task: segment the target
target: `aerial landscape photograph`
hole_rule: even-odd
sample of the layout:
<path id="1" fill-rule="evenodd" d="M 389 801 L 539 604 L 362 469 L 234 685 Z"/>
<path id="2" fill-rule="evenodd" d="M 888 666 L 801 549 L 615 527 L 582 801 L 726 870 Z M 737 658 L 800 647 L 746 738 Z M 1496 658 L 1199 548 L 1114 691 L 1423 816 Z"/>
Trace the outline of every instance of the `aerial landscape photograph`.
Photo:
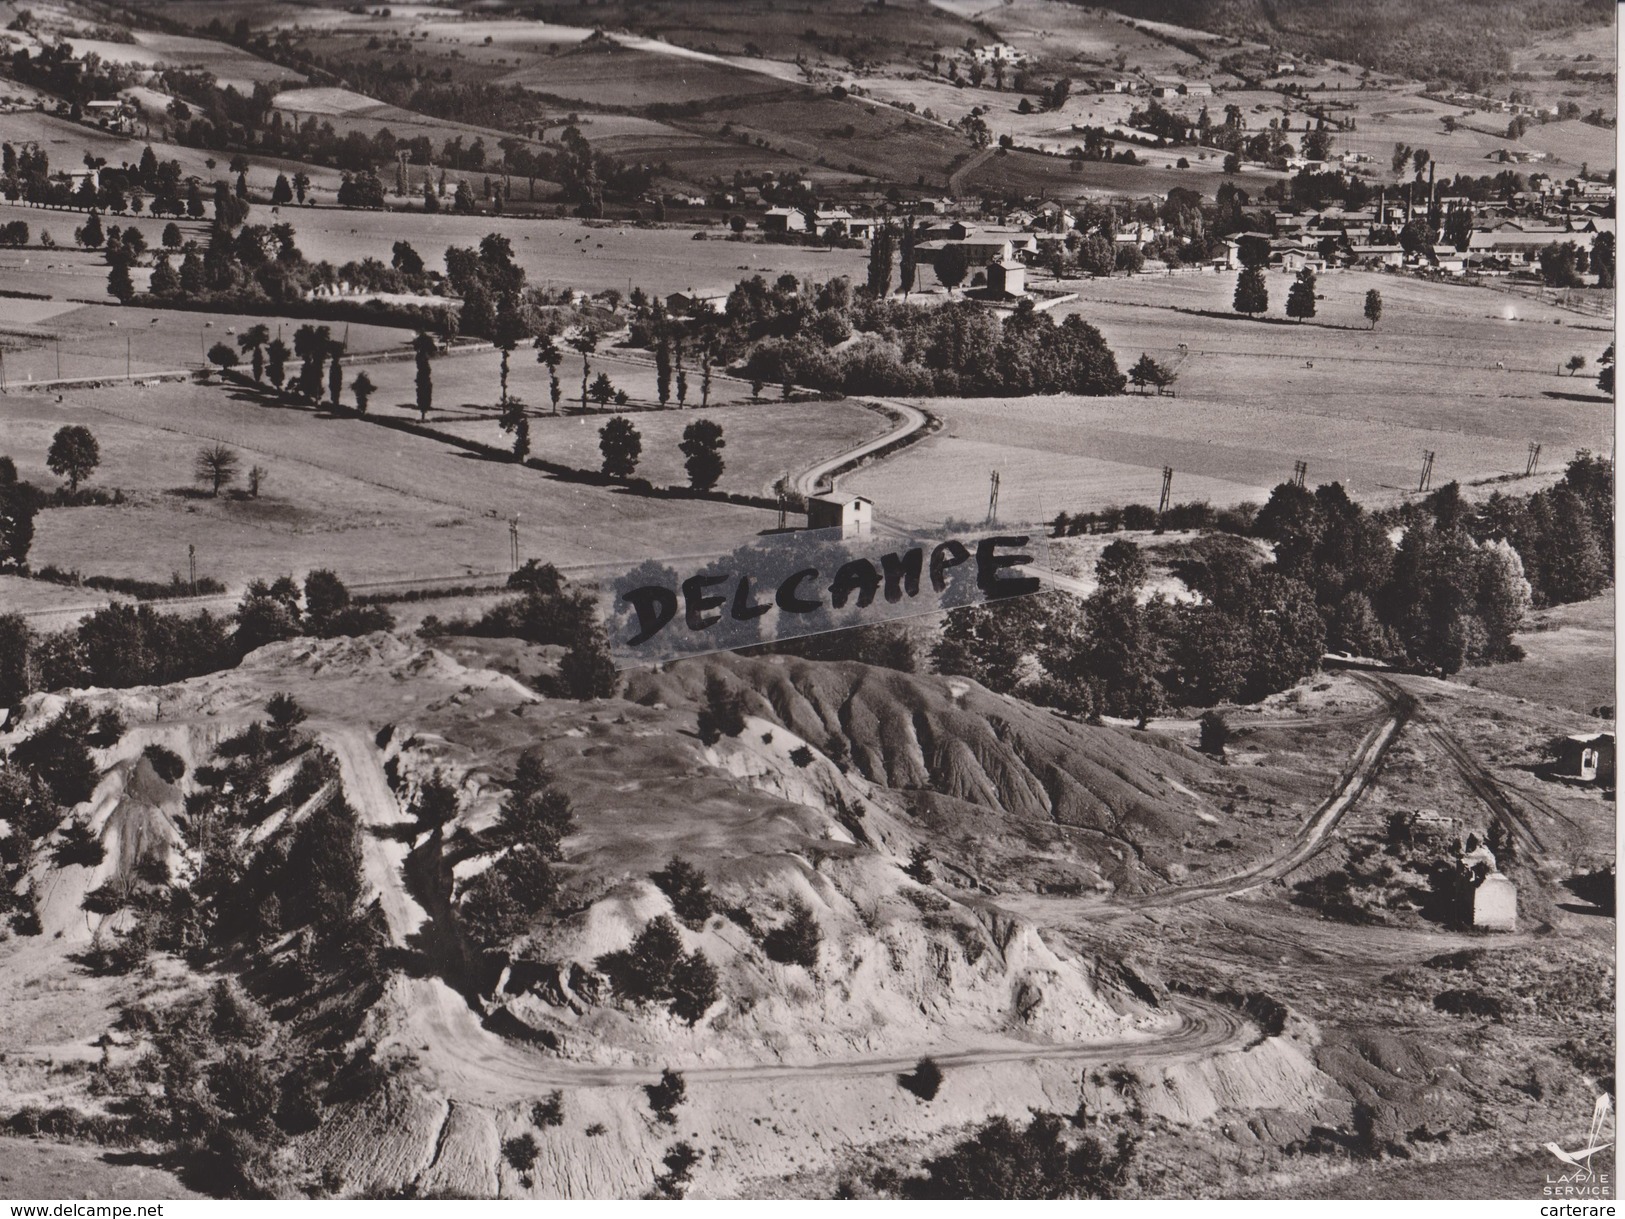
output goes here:
<path id="1" fill-rule="evenodd" d="M 1602 0 L 655 0 L 0 0 L 0 1202 L 50 1204 L 134 1200 L 657 1200 L 1515 1200 L 1573 1217 L 1614 1213 L 1616 1020 L 1615 361 L 1618 9 Z"/>

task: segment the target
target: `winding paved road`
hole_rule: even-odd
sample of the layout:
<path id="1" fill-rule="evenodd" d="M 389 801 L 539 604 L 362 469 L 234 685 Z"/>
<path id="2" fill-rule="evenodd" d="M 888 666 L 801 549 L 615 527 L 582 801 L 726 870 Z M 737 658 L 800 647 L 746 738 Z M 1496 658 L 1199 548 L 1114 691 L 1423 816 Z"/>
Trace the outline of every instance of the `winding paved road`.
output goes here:
<path id="1" fill-rule="evenodd" d="M 817 493 L 818 485 L 835 470 L 916 433 L 928 423 L 928 416 L 917 408 L 901 402 L 882 399 L 868 399 L 905 416 L 903 422 L 886 433 L 804 469 L 793 480 L 794 490 L 805 496 Z"/>

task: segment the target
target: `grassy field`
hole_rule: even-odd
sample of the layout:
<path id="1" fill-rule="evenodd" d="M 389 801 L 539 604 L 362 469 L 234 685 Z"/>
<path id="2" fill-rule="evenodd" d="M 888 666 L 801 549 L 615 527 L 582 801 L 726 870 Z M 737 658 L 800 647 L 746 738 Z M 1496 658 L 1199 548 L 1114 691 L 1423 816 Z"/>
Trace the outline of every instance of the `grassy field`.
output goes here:
<path id="1" fill-rule="evenodd" d="M 615 288 L 627 293 L 630 284 L 661 295 L 683 290 L 724 293 L 752 273 L 771 278 L 786 272 L 821 281 L 844 274 L 860 281 L 865 273 L 867 252 L 861 249 L 831 249 L 727 240 L 722 229 L 675 225 L 641 227 L 629 224 L 405 212 L 382 216 L 330 208 L 283 208 L 279 216 L 258 205 L 249 219 L 256 223 L 291 222 L 295 227 L 298 245 L 310 261 L 327 260 L 336 264 L 372 257 L 389 263 L 395 241 L 405 240 L 417 250 L 431 269 L 441 270 L 448 246 L 476 246 L 486 234 L 499 230 L 511 240 L 517 262 L 526 269 L 531 285 L 556 290 L 563 287 L 592 292 Z M 0 270 L 23 277 L 6 285 L 15 289 L 86 299 L 105 298 L 107 268 L 102 256 L 78 249 L 0 251 Z M 60 246 L 71 243 L 73 230 L 85 222 L 83 212 L 47 210 L 0 203 L 0 223 L 19 218 L 29 224 L 36 240 L 44 228 Z M 104 223 L 134 224 L 155 248 L 169 217 L 104 218 Z M 205 240 L 207 223 L 180 220 L 186 238 Z M 695 240 L 696 232 L 706 232 L 707 240 Z"/>
<path id="2" fill-rule="evenodd" d="M 209 39 L 137 29 L 133 43 L 106 42 L 78 37 L 69 39 L 78 55 L 96 54 L 105 62 L 153 68 L 165 67 L 206 70 L 214 74 L 221 86 L 233 85 L 246 94 L 255 83 L 277 81 L 300 81 L 304 79 L 299 73 L 264 60 L 230 45 Z"/>
<path id="3" fill-rule="evenodd" d="M 340 262 L 372 256 L 388 263 L 395 240 L 411 242 L 431 268 L 441 269 L 447 246 L 474 246 L 488 233 L 498 229 L 511 239 L 517 263 L 526 269 L 531 285 L 556 289 L 566 286 L 591 292 L 611 288 L 627 292 L 629 283 L 663 295 L 680 290 L 727 291 L 740 279 L 757 272 L 771 278 L 786 271 L 823 280 L 842 274 L 862 278 L 867 258 L 864 250 L 833 250 L 720 240 L 694 241 L 695 228 L 680 226 L 645 227 L 566 220 L 521 221 L 488 217 L 413 213 L 391 214 L 386 224 L 364 214 L 329 209 L 292 213 L 300 247 L 308 258 Z"/>
<path id="4" fill-rule="evenodd" d="M 832 0 L 813 9 L 787 7 L 768 0 L 732 0 L 726 5 L 651 6 L 627 2 L 599 4 L 580 19 L 612 29 L 626 27 L 640 34 L 704 52 L 739 57 L 763 56 L 786 62 L 804 54 L 817 67 L 834 57 L 825 53 L 831 39 L 868 61 L 895 64 L 930 58 L 932 49 L 962 45 L 968 37 L 982 37 L 976 24 L 928 0 L 892 0 L 882 8 L 861 0 Z M 568 20 L 570 10 L 562 7 L 554 12 Z M 808 39 L 809 29 L 819 37 Z"/>
<path id="5" fill-rule="evenodd" d="M 138 164 L 149 142 L 160 161 L 176 160 L 184 177 L 197 176 L 207 184 L 228 177 L 229 154 L 216 154 L 208 150 L 181 146 L 138 136 L 123 136 L 70 120 L 30 111 L 4 115 L 5 140 L 12 143 L 35 142 L 49 155 L 52 169 L 80 170 L 86 152 L 117 166 Z M 335 192 L 342 176 L 337 170 L 284 159 L 250 157 L 249 183 L 252 191 L 268 196 L 278 172 L 306 172 L 319 192 Z"/>
<path id="6" fill-rule="evenodd" d="M 517 84 L 552 97 L 579 101 L 596 106 L 633 108 L 656 104 L 680 104 L 724 97 L 744 97 L 786 89 L 784 81 L 709 59 L 639 50 L 612 44 L 592 43 L 526 63 L 499 78 L 502 84 Z"/>
<path id="7" fill-rule="evenodd" d="M 684 428 L 703 417 L 721 424 L 727 446 L 723 455 L 727 465 L 718 489 L 760 495 L 785 473 L 798 470 L 885 432 L 890 426 L 881 416 L 852 402 L 760 403 L 737 402 L 733 405 L 700 409 L 635 411 L 628 416 L 642 438 L 642 456 L 636 474 L 656 484 L 687 484 L 684 458 L 678 448 Z M 532 455 L 580 468 L 598 468 L 602 459 L 598 433 L 609 416 L 595 413 L 581 415 L 578 411 L 557 416 L 538 413 L 531 421 Z M 492 409 L 436 423 L 443 430 L 501 447 L 511 443 L 511 436 L 502 432 Z M 528 396 L 533 404 L 540 395 Z"/>
<path id="8" fill-rule="evenodd" d="M 0 399 L 4 451 L 14 457 L 22 477 L 52 487 L 59 481 L 43 465 L 52 434 L 66 423 L 82 423 L 96 434 L 103 459 L 92 483 L 125 491 L 127 505 L 48 511 L 39 517 L 31 561 L 99 574 L 159 578 L 186 568 L 188 543 L 197 546 L 198 571 L 237 587 L 249 578 L 328 565 L 351 581 L 506 570 L 508 516 L 520 514 L 523 552 L 565 565 L 688 553 L 734 544 L 778 521 L 772 512 L 720 504 L 653 500 L 554 480 L 538 471 L 478 458 L 443 444 L 300 408 L 265 406 L 249 395 L 216 387 L 169 384 L 67 393 L 63 399 L 27 393 Z M 727 408 L 716 412 L 731 436 L 727 458 L 743 489 L 756 490 L 789 455 L 844 449 L 848 436 L 869 434 L 881 421 L 856 407 L 817 405 L 804 408 Z M 200 494 L 191 476 L 197 448 L 219 441 L 267 471 L 260 499 Z M 538 454 L 595 450 L 597 420 L 537 419 L 534 445 Z M 676 473 L 671 432 L 694 415 L 638 415 L 650 456 L 648 473 Z"/>
<path id="9" fill-rule="evenodd" d="M 1516 641 L 1527 653 L 1521 664 L 1478 667 L 1465 671 L 1460 677 L 1474 686 L 1591 715 L 1598 707 L 1617 705 L 1615 633 L 1616 599 L 1612 590 L 1593 600 L 1535 612 Z"/>
<path id="10" fill-rule="evenodd" d="M 1570 353 L 1594 359 L 1611 337 L 1587 318 L 1485 291 L 1351 271 L 1321 276 L 1317 324 L 1250 321 L 1227 312 L 1235 276 L 1209 273 L 1090 281 L 1077 285 L 1086 298 L 1067 306 L 1100 328 L 1125 371 L 1144 352 L 1179 369 L 1178 398 L 1136 395 L 1104 399 L 944 400 L 928 404 L 947 421 L 942 432 L 887 462 L 844 479 L 843 487 L 872 496 L 879 511 L 910 520 L 980 519 L 986 509 L 989 470 L 1001 469 L 1004 513 L 1089 509 L 1135 501 L 1156 504 L 1163 465 L 1175 468 L 1174 500 L 1206 498 L 1219 505 L 1261 498 L 1303 459 L 1312 482 L 1339 480 L 1361 497 L 1393 500 L 1415 486 L 1423 449 L 1436 451 L 1434 484 L 1522 473 L 1530 440 L 1544 444 L 1543 468 L 1556 468 L 1578 448 L 1608 451 L 1613 412 L 1588 379 L 1559 375 Z M 1386 299 L 1383 323 L 1367 330 L 1359 311 L 1368 287 L 1377 287 Z M 1290 277 L 1277 272 L 1269 280 L 1277 316 Z"/>
<path id="11" fill-rule="evenodd" d="M 274 110 L 282 112 L 284 118 L 301 123 L 311 115 L 329 123 L 341 134 L 356 130 L 372 135 L 385 128 L 401 142 L 426 135 L 438 146 L 447 140 L 461 136 L 467 144 L 474 137 L 483 138 L 488 148 L 494 148 L 497 141 L 508 134 L 497 129 L 446 120 L 385 104 L 365 95 L 335 86 L 304 89 L 288 89 L 277 93 Z M 383 175 L 387 189 L 393 189 L 393 176 L 387 172 Z M 251 173 L 250 186 L 258 190 L 259 184 Z M 273 179 L 263 187 L 268 196 Z M 421 169 L 414 177 L 414 183 L 421 179 Z"/>

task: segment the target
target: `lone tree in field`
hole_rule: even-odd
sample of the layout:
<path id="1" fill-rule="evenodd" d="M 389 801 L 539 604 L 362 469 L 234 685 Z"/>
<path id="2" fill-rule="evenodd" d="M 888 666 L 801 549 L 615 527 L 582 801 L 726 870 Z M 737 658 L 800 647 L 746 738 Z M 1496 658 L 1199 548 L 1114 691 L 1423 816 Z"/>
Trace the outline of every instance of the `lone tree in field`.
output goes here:
<path id="1" fill-rule="evenodd" d="M 614 477 L 630 477 L 637 467 L 641 454 L 641 435 L 628 419 L 618 416 L 605 424 L 599 431 L 601 452 L 603 456 L 602 473 Z"/>
<path id="2" fill-rule="evenodd" d="M 529 323 L 522 303 L 516 293 L 508 292 L 503 294 L 499 301 L 495 316 L 492 335 L 493 343 L 501 351 L 500 373 L 501 404 L 505 406 L 509 398 L 508 390 L 510 361 L 511 354 L 530 331 Z"/>
<path id="3" fill-rule="evenodd" d="M 530 450 L 530 428 L 528 416 L 522 400 L 517 397 L 510 397 L 505 401 L 500 418 L 500 426 L 504 432 L 511 433 L 514 437 L 513 447 L 514 459 L 520 462 L 525 460 Z"/>
<path id="4" fill-rule="evenodd" d="M 224 342 L 218 342 L 209 349 L 207 355 L 208 361 L 218 367 L 223 371 L 235 367 L 238 362 L 237 354 L 231 345 Z"/>
<path id="5" fill-rule="evenodd" d="M 587 409 L 588 387 L 590 372 L 590 355 L 597 349 L 597 336 L 589 331 L 584 331 L 568 341 L 572 347 L 582 355 L 582 394 L 581 403 L 583 414 Z"/>
<path id="6" fill-rule="evenodd" d="M 1383 309 L 1383 300 L 1379 290 L 1372 288 L 1366 294 L 1364 304 L 1364 315 L 1369 322 L 1373 330 L 1382 317 Z"/>
<path id="7" fill-rule="evenodd" d="M 356 410 L 358 414 L 366 415 L 370 398 L 375 391 L 376 386 L 364 371 L 357 374 L 350 386 L 356 402 Z"/>
<path id="8" fill-rule="evenodd" d="M 1238 278 L 1233 303 L 1235 311 L 1252 315 L 1268 311 L 1269 302 L 1267 284 L 1263 270 L 1257 267 L 1249 267 L 1242 270 Z"/>
<path id="9" fill-rule="evenodd" d="M 606 373 L 601 372 L 594 380 L 589 391 L 589 395 L 599 406 L 601 411 L 607 409 L 607 405 L 616 395 L 616 389 Z"/>
<path id="10" fill-rule="evenodd" d="M 47 456 L 47 465 L 52 472 L 68 480 L 70 492 L 76 492 L 78 485 L 98 467 L 100 458 L 98 442 L 88 428 L 81 425 L 69 425 L 57 430 Z"/>
<path id="11" fill-rule="evenodd" d="M 1315 290 L 1316 282 L 1314 272 L 1305 266 L 1299 273 L 1290 288 L 1285 308 L 1287 316 L 1292 317 L 1300 321 L 1315 316 L 1316 306 Z"/>
<path id="12" fill-rule="evenodd" d="M 292 353 L 286 344 L 279 338 L 270 342 L 266 349 L 266 374 L 273 385 L 280 390 L 285 383 L 287 361 Z"/>
<path id="13" fill-rule="evenodd" d="M 867 273 L 867 288 L 877 297 L 883 298 L 890 292 L 895 241 L 891 227 L 888 223 L 878 228 L 872 241 Z"/>
<path id="14" fill-rule="evenodd" d="M 712 387 L 712 369 L 715 352 L 712 338 L 708 335 L 701 339 L 701 387 L 702 407 L 708 406 Z"/>
<path id="15" fill-rule="evenodd" d="M 432 404 L 432 380 L 431 361 L 436 352 L 436 343 L 432 336 L 421 331 L 412 342 L 416 360 L 416 405 L 420 413 L 420 420 L 425 420 Z"/>
<path id="16" fill-rule="evenodd" d="M 969 269 L 968 256 L 963 246 L 956 244 L 950 244 L 938 251 L 934 264 L 937 278 L 950 293 L 963 282 Z"/>
<path id="17" fill-rule="evenodd" d="M 210 484 L 211 496 L 218 497 L 222 488 L 236 480 L 240 462 L 236 452 L 221 443 L 199 449 L 195 460 L 194 475 L 198 482 Z"/>
<path id="18" fill-rule="evenodd" d="M 263 324 L 257 324 L 248 328 L 238 337 L 237 344 L 240 351 L 251 355 L 252 374 L 256 382 L 262 382 L 265 368 L 265 347 L 270 341 L 269 328 Z"/>
<path id="19" fill-rule="evenodd" d="M 685 456 L 685 466 L 692 487 L 699 490 L 710 490 L 716 485 L 726 467 L 720 451 L 726 446 L 722 427 L 713 421 L 703 419 L 686 426 L 679 449 Z"/>
<path id="20" fill-rule="evenodd" d="M 107 292 L 117 299 L 121 305 L 127 305 L 135 298 L 136 292 L 127 262 L 121 259 L 110 269 Z"/>
<path id="21" fill-rule="evenodd" d="M 671 397 L 672 383 L 672 347 L 669 334 L 662 328 L 655 351 L 657 382 L 657 398 L 662 409 L 666 407 Z"/>
<path id="22" fill-rule="evenodd" d="M 335 406 L 339 406 L 343 387 L 343 373 L 341 361 L 345 346 L 341 343 L 334 343 L 331 348 L 331 360 L 328 371 L 328 385 L 330 402 Z"/>
<path id="23" fill-rule="evenodd" d="M 913 217 L 911 216 L 904 221 L 901 232 L 899 263 L 899 288 L 906 302 L 908 296 L 915 286 L 917 262 L 916 248 L 917 232 Z"/>
<path id="24" fill-rule="evenodd" d="M 1583 355 L 1576 354 L 1571 356 L 1567 362 L 1566 366 L 1571 377 L 1586 366 L 1587 360 Z"/>
<path id="25" fill-rule="evenodd" d="M 1173 375 L 1168 369 L 1153 359 L 1143 352 L 1141 358 L 1130 368 L 1129 378 L 1143 393 L 1148 385 L 1156 387 L 1160 395 L 1165 386 L 1172 383 Z"/>
<path id="26" fill-rule="evenodd" d="M 539 336 L 535 342 L 537 353 L 537 362 L 548 368 L 550 383 L 549 388 L 553 414 L 558 414 L 562 393 L 558 372 L 564 358 L 551 336 Z"/>

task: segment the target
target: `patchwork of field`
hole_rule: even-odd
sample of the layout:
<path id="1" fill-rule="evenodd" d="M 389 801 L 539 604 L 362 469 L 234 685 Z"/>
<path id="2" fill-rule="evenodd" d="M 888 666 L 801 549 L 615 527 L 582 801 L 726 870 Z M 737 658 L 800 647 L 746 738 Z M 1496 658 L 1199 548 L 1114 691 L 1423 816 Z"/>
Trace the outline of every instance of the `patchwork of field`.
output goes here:
<path id="1" fill-rule="evenodd" d="M 137 165 L 149 143 L 160 161 L 176 160 L 184 177 L 196 176 L 207 184 L 227 177 L 228 157 L 222 159 L 210 150 L 187 147 L 136 136 L 120 136 L 92 126 L 36 112 L 27 111 L 4 115 L 0 128 L 9 143 L 37 142 L 48 155 L 53 169 L 81 170 L 86 152 L 115 166 Z M 269 194 L 277 173 L 307 172 L 318 190 L 331 194 L 342 180 L 338 170 L 280 158 L 258 156 L 250 158 L 249 182 L 253 192 Z M 11 206 L 0 201 L 0 208 Z"/>
<path id="2" fill-rule="evenodd" d="M 306 409 L 263 405 L 251 396 L 208 387 L 168 384 L 65 394 L 63 401 L 35 393 L 0 399 L 5 447 L 25 479 L 52 486 L 59 481 L 43 466 L 51 435 L 66 423 L 86 424 L 98 437 L 103 462 L 92 482 L 124 490 L 130 504 L 46 511 L 38 519 L 31 561 L 97 574 L 163 579 L 187 566 L 187 546 L 196 545 L 198 572 L 238 588 L 250 578 L 326 566 L 353 582 L 507 570 L 509 517 L 520 514 L 522 552 L 564 565 L 686 554 L 733 545 L 778 520 L 771 512 L 716 503 L 656 500 L 558 481 L 530 468 L 485 460 L 442 444 L 346 418 L 323 418 Z M 262 497 L 207 496 L 191 478 L 196 450 L 219 441 L 240 452 L 244 473 L 255 463 L 266 471 Z"/>
<path id="3" fill-rule="evenodd" d="M 499 78 L 501 84 L 518 84 L 551 97 L 575 100 L 599 106 L 636 108 L 656 104 L 678 105 L 723 97 L 746 97 L 785 90 L 785 82 L 706 57 L 670 54 L 627 48 L 611 42 L 585 44 L 571 51 L 529 62 Z"/>
<path id="4" fill-rule="evenodd" d="M 447 140 L 461 137 L 466 145 L 475 137 L 482 138 L 499 163 L 498 142 L 509 135 L 498 129 L 442 119 L 393 106 L 347 89 L 332 87 L 285 90 L 277 94 L 273 110 L 281 112 L 286 120 L 296 123 L 315 117 L 331 125 L 341 135 L 357 130 L 372 137 L 386 129 L 399 141 L 407 141 L 426 135 L 438 149 Z M 421 196 L 422 172 L 414 165 L 412 201 L 415 205 Z M 274 177 L 262 185 L 251 171 L 250 186 L 268 197 Z M 394 175 L 386 170 L 381 176 L 393 197 Z"/>
<path id="5" fill-rule="evenodd" d="M 894 0 L 881 7 L 859 0 L 832 0 L 814 7 L 777 5 L 771 0 L 741 0 L 700 12 L 688 6 L 651 6 L 628 2 L 598 4 L 582 18 L 612 29 L 625 27 L 675 45 L 733 57 L 767 57 L 785 62 L 804 54 L 815 67 L 826 61 L 826 49 L 835 44 L 872 62 L 897 63 L 929 58 L 934 49 L 963 46 L 967 38 L 983 39 L 983 33 L 968 15 L 957 16 L 926 0 Z M 553 9 L 555 15 L 568 17 L 569 9 Z"/>
<path id="6" fill-rule="evenodd" d="M 1554 469 L 1580 448 L 1609 452 L 1613 410 L 1588 377 L 1564 376 L 1562 366 L 1573 353 L 1594 361 L 1612 337 L 1602 326 L 1550 306 L 1491 292 L 1357 272 L 1322 275 L 1318 316 L 1309 324 L 1251 321 L 1228 311 L 1235 275 L 1210 273 L 1091 281 L 1077 285 L 1086 297 L 1058 311 L 1080 313 L 1103 332 L 1124 371 L 1144 352 L 1178 369 L 1177 398 L 1135 394 L 1103 399 L 936 400 L 925 404 L 946 420 L 943 431 L 884 463 L 843 478 L 842 487 L 874 498 L 878 512 L 913 522 L 984 515 L 992 469 L 1005 475 L 999 498 L 1007 519 L 1157 500 L 1164 465 L 1175 468 L 1173 500 L 1206 499 L 1219 506 L 1261 498 L 1305 459 L 1311 483 L 1339 480 L 1362 499 L 1393 500 L 1415 488 L 1424 449 L 1436 452 L 1434 485 L 1523 473 L 1530 441 L 1543 444 L 1543 468 Z M 1380 328 L 1368 330 L 1361 315 L 1365 291 L 1379 288 L 1386 306 Z M 1291 277 L 1272 273 L 1270 295 L 1278 311 Z"/>
<path id="7" fill-rule="evenodd" d="M 1056 5 L 1028 0 L 1013 0 L 988 12 L 984 7 L 976 15 L 990 20 L 1004 40 L 1047 63 L 1105 64 L 1123 56 L 1132 67 L 1149 74 L 1176 74 L 1189 71 L 1198 64 L 1196 57 L 1166 40 L 1168 34 L 1188 43 L 1220 48 L 1222 41 L 1207 33 L 1144 21 L 1131 22 L 1120 16 L 1078 5 Z"/>
<path id="8" fill-rule="evenodd" d="M 1140 197 L 1148 194 L 1163 195 L 1177 186 L 1212 196 L 1225 178 L 1220 161 L 1193 161 L 1190 170 L 1176 170 L 1160 164 L 1130 165 L 1107 162 L 1086 162 L 1076 171 L 1068 158 L 1020 150 L 994 149 L 969 172 L 955 178 L 955 188 L 963 195 L 1009 193 L 1047 197 L 1071 198 L 1083 196 Z M 1259 182 L 1284 176 L 1256 170 L 1248 175 Z"/>
<path id="9" fill-rule="evenodd" d="M 113 42 L 77 37 L 68 39 L 77 55 L 97 55 L 105 62 L 152 68 L 181 68 L 206 70 L 214 74 L 222 86 L 233 85 L 245 93 L 256 83 L 280 81 L 304 81 L 302 75 L 224 43 L 213 40 L 146 30 L 135 30 L 132 43 Z"/>

